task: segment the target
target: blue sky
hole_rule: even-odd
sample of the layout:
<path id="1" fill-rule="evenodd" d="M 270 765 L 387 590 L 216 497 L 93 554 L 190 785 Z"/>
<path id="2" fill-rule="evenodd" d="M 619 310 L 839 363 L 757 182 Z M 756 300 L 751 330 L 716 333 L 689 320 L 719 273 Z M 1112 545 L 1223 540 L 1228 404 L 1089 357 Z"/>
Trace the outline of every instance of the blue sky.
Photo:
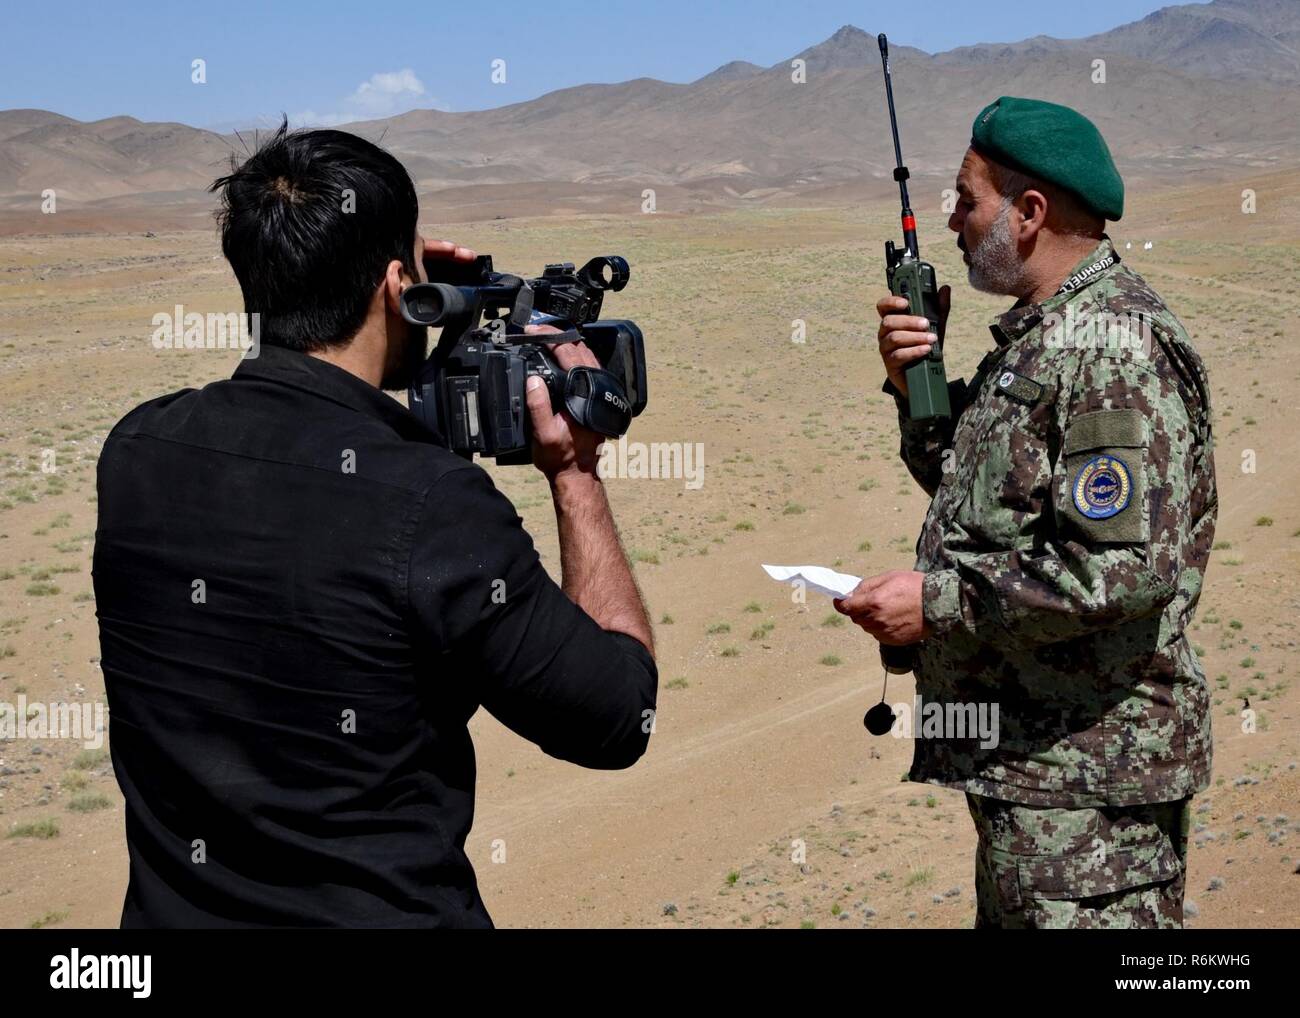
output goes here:
<path id="1" fill-rule="evenodd" d="M 7 4 L 0 46 L 0 108 L 36 107 L 86 120 L 119 114 L 205 126 L 259 123 L 286 111 L 295 120 L 333 123 L 430 106 L 454 110 L 482 109 L 527 100 L 560 87 L 645 77 L 688 82 L 735 58 L 768 66 L 822 40 L 846 22 L 931 52 L 982 41 L 1012 41 L 1038 34 L 1080 37 L 1138 19 L 1166 4 L 1149 0 L 1097 0 L 1067 4 L 1028 0 L 914 0 L 903 2 L 819 0 L 595 0 L 459 3 L 203 2 L 145 0 L 123 4 L 66 0 L 56 6 Z M 206 61 L 206 84 L 191 82 L 192 60 Z M 505 60 L 505 83 L 492 83 L 492 60 Z"/>

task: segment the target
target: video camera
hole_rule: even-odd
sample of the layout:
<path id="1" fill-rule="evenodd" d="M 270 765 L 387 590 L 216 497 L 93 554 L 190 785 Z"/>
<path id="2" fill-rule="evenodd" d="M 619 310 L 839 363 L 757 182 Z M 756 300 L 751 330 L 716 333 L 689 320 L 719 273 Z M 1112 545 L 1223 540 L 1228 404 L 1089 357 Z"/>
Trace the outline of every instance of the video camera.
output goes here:
<path id="1" fill-rule="evenodd" d="M 631 273 L 626 259 L 617 256 L 595 257 L 575 271 L 572 262 L 546 265 L 541 276 L 530 279 L 494 271 L 491 256 L 482 255 L 471 263 L 426 260 L 430 282 L 411 285 L 401 295 L 401 313 L 408 324 L 442 328 L 440 339 L 408 393 L 410 409 L 456 453 L 468 459 L 476 452 L 504 464 L 531 463 L 531 425 L 525 396 L 528 377 L 536 375 L 546 382 L 553 411 L 567 410 L 579 425 L 610 438 L 622 436 L 647 404 L 647 384 L 642 332 L 629 320 L 598 320 L 606 291 L 622 291 Z M 551 347 L 580 339 L 593 351 L 601 367 L 561 368 Z M 525 325 L 548 324 L 563 330 L 557 334 L 526 334 Z"/>

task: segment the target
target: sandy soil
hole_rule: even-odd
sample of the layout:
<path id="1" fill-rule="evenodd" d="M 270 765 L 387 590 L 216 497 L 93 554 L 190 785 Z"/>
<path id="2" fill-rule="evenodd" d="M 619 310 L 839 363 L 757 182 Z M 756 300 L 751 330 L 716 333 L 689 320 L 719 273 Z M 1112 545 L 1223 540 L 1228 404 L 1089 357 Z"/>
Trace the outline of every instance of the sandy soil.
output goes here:
<path id="1" fill-rule="evenodd" d="M 473 722 L 480 766 L 479 809 L 469 848 L 493 917 L 504 926 L 969 926 L 973 919 L 972 830 L 959 792 L 900 782 L 912 752 L 905 740 L 868 737 L 860 719 L 881 688 L 875 646 L 814 594 L 802 606 L 758 570 L 760 561 L 819 562 L 862 574 L 907 567 L 926 501 L 897 462 L 892 409 L 880 395 L 872 305 L 881 290 L 880 246 L 896 224 L 890 202 L 820 207 L 769 204 L 688 214 L 663 201 L 657 216 L 573 213 L 566 194 L 521 219 L 515 206 L 471 222 L 433 202 L 422 229 L 491 251 L 500 267 L 533 272 L 544 262 L 621 251 L 634 267 L 630 289 L 607 302 L 607 312 L 642 324 L 652 358 L 651 405 L 630 438 L 705 444 L 705 484 L 693 491 L 680 479 L 611 479 L 611 500 L 657 625 L 663 692 L 649 755 L 629 772 L 592 773 L 549 759 L 480 712 Z M 1295 926 L 1300 910 L 1296 649 L 1300 536 L 1297 364 L 1280 342 L 1300 328 L 1297 173 L 1193 189 L 1136 193 L 1115 240 L 1186 322 L 1213 375 L 1222 506 L 1217 546 L 1194 634 L 1215 694 L 1215 787 L 1199 801 L 1188 890 L 1196 926 Z M 207 225 L 137 211 L 91 213 L 69 222 L 0 222 L 0 702 L 103 698 L 89 570 L 94 524 L 94 458 L 112 422 L 144 398 L 229 374 L 231 353 L 156 351 L 149 344 L 152 316 L 182 302 L 187 310 L 238 311 L 238 292 Z M 106 760 L 74 744 L 0 742 L 0 926 L 116 924 L 126 877 L 121 800 Z M 920 224 L 928 255 L 957 292 L 948 348 L 955 374 L 968 374 L 989 343 L 984 325 L 1000 303 L 966 288 L 936 198 Z M 555 568 L 554 526 L 543 483 L 526 469 L 496 471 Z M 1257 709 L 1258 731 L 1241 731 L 1242 695 Z M 1260 212 L 1241 214 L 1241 188 L 1257 188 Z M 908 676 L 891 682 L 890 700 L 911 698 Z M 43 474 L 40 455 L 53 448 L 58 469 Z M 794 320 L 806 322 L 807 342 L 791 343 Z M 493 842 L 504 842 L 505 862 L 493 862 Z"/>

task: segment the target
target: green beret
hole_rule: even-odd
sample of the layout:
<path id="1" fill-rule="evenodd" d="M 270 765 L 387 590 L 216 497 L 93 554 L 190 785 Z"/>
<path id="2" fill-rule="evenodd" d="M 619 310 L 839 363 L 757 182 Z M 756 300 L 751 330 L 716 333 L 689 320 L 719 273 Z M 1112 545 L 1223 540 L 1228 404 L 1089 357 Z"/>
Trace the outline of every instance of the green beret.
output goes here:
<path id="1" fill-rule="evenodd" d="M 1105 140 L 1092 122 L 1073 109 L 1044 101 L 1003 96 L 980 111 L 972 126 L 972 146 L 991 158 L 1014 169 L 1058 186 L 1074 194 L 1090 209 L 1108 220 L 1119 220 L 1123 213 L 1124 187 Z"/>

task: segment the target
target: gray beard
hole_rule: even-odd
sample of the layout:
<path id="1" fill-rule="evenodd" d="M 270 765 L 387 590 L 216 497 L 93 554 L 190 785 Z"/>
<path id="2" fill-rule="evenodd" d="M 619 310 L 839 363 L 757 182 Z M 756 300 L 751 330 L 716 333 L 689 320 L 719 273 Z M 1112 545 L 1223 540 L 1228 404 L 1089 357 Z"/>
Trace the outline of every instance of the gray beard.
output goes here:
<path id="1" fill-rule="evenodd" d="M 1001 210 L 990 231 L 976 247 L 970 251 L 971 264 L 968 269 L 968 279 L 971 286 L 980 291 L 998 295 L 1019 296 L 1024 280 L 1024 267 L 1010 233 L 1009 214 L 1011 202 L 1004 200 Z"/>

